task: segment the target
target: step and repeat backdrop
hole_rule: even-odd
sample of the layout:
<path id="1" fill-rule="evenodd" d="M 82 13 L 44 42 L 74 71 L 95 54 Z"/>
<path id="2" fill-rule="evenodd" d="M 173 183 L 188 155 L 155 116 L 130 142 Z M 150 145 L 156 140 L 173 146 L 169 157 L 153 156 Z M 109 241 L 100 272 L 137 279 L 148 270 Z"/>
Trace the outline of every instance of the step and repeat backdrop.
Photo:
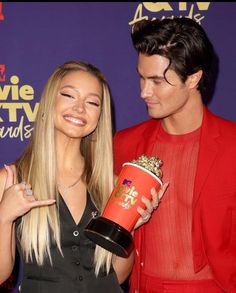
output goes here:
<path id="1" fill-rule="evenodd" d="M 215 47 L 217 57 L 215 61 L 215 81 L 206 98 L 209 108 L 217 114 L 229 119 L 236 121 L 236 83 L 235 79 L 236 65 L 236 39 L 235 35 L 236 21 L 236 3 L 232 2 L 104 2 L 97 3 L 91 2 L 57 2 L 34 2 L 27 3 L 21 2 L 0 2 L 0 167 L 13 162 L 21 153 L 31 137 L 34 122 L 39 106 L 39 98 L 48 77 L 58 65 L 70 60 L 79 60 L 92 63 L 102 70 L 108 81 L 112 92 L 114 113 L 114 130 L 118 130 L 142 121 L 148 118 L 145 107 L 139 92 L 139 82 L 136 70 L 137 55 L 132 46 L 130 34 L 132 24 L 144 18 L 148 19 L 172 17 L 174 16 L 191 18 L 202 25 L 206 30 Z M 17 292 L 20 281 L 20 263 L 18 262 L 12 275 L 7 282 L 0 286 L 0 292 Z"/>

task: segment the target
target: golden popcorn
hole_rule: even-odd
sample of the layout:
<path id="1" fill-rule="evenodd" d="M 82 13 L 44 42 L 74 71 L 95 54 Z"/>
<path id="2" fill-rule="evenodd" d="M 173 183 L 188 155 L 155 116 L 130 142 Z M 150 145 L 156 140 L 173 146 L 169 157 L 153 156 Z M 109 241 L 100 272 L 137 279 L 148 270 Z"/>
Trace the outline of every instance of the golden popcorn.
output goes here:
<path id="1" fill-rule="evenodd" d="M 163 165 L 163 161 L 157 157 L 153 156 L 149 157 L 144 155 L 142 155 L 136 160 L 132 160 L 131 163 L 138 165 L 142 167 L 151 172 L 159 178 L 162 178 L 163 174 L 161 169 L 159 168 Z"/>

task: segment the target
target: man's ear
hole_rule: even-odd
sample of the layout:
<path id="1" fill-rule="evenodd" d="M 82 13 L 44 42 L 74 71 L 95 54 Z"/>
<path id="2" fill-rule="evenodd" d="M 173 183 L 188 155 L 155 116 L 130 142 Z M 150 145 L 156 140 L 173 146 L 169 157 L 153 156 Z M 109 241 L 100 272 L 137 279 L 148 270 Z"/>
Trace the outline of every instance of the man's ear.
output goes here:
<path id="1" fill-rule="evenodd" d="M 186 79 L 186 84 L 190 89 L 197 88 L 197 87 L 202 76 L 203 72 L 204 71 L 201 70 L 197 71 L 198 72 L 191 74 L 193 75 L 188 76 L 187 81 Z"/>

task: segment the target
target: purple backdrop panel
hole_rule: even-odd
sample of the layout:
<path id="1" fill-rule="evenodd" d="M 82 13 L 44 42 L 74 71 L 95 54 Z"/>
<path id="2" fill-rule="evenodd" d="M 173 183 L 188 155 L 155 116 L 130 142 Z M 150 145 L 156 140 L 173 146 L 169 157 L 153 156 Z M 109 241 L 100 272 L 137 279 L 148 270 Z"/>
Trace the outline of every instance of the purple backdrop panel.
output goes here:
<path id="1" fill-rule="evenodd" d="M 115 112 L 114 119 L 116 130 L 130 126 L 148 118 L 145 107 L 139 92 L 139 82 L 136 70 L 137 55 L 132 46 L 130 36 L 131 24 L 143 18 L 159 18 L 176 16 L 193 18 L 205 28 L 215 47 L 219 59 L 215 61 L 216 85 L 209 93 L 208 99 L 210 109 L 222 116 L 236 121 L 235 101 L 236 83 L 233 76 L 236 71 L 235 34 L 236 20 L 235 16 L 236 8 L 236 3 L 232 2 L 117 2 L 102 2 L 98 3 L 90 2 L 61 2 L 56 3 L 32 2 L 28 3 L 20 2 L 0 2 L 0 40 L 1 44 L 0 53 L 0 166 L 13 162 L 21 153 L 28 142 L 32 132 L 34 119 L 39 105 L 38 101 L 44 85 L 48 77 L 56 66 L 70 60 L 75 59 L 93 63 L 101 69 L 107 78 L 111 88 Z M 11 281 L 7 284 L 11 287 Z M 4 290 L 2 286 L 0 293 Z"/>
<path id="2" fill-rule="evenodd" d="M 216 67 L 218 74 L 217 84 L 209 105 L 212 110 L 225 117 L 235 120 L 234 94 L 236 85 L 232 74 L 236 69 L 234 45 L 234 37 L 236 3 L 184 2 L 130 2 L 72 3 L 45 3 L 41 2 L 29 3 L 4 3 L 0 7 L 0 26 L 1 46 L 0 69 L 0 142 L 1 146 L 0 165 L 14 161 L 27 143 L 32 131 L 32 126 L 38 107 L 38 100 L 46 80 L 53 69 L 59 64 L 71 59 L 78 59 L 93 63 L 102 69 L 107 78 L 112 90 L 115 112 L 115 128 L 120 129 L 129 126 L 147 118 L 146 110 L 139 94 L 139 83 L 136 71 L 136 53 L 132 47 L 130 36 L 131 24 L 142 18 L 159 18 L 177 16 L 185 16 L 193 18 L 204 26 L 214 44 L 220 60 Z"/>

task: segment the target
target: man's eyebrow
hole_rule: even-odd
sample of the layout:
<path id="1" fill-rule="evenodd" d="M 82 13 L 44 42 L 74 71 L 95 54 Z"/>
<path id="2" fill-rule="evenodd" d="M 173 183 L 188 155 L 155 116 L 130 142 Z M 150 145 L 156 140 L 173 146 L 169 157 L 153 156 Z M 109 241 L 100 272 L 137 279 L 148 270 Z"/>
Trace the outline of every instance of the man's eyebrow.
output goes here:
<path id="1" fill-rule="evenodd" d="M 148 76 L 147 79 L 156 80 L 164 80 L 165 79 L 164 76 L 152 75 L 154 76 Z"/>
<path id="2" fill-rule="evenodd" d="M 154 75 L 149 75 L 151 76 L 147 76 L 146 79 L 157 80 L 163 80 L 166 78 L 164 76 Z M 143 77 L 141 73 L 139 72 L 138 68 L 136 69 L 138 74 L 139 74 L 140 77 Z"/>

